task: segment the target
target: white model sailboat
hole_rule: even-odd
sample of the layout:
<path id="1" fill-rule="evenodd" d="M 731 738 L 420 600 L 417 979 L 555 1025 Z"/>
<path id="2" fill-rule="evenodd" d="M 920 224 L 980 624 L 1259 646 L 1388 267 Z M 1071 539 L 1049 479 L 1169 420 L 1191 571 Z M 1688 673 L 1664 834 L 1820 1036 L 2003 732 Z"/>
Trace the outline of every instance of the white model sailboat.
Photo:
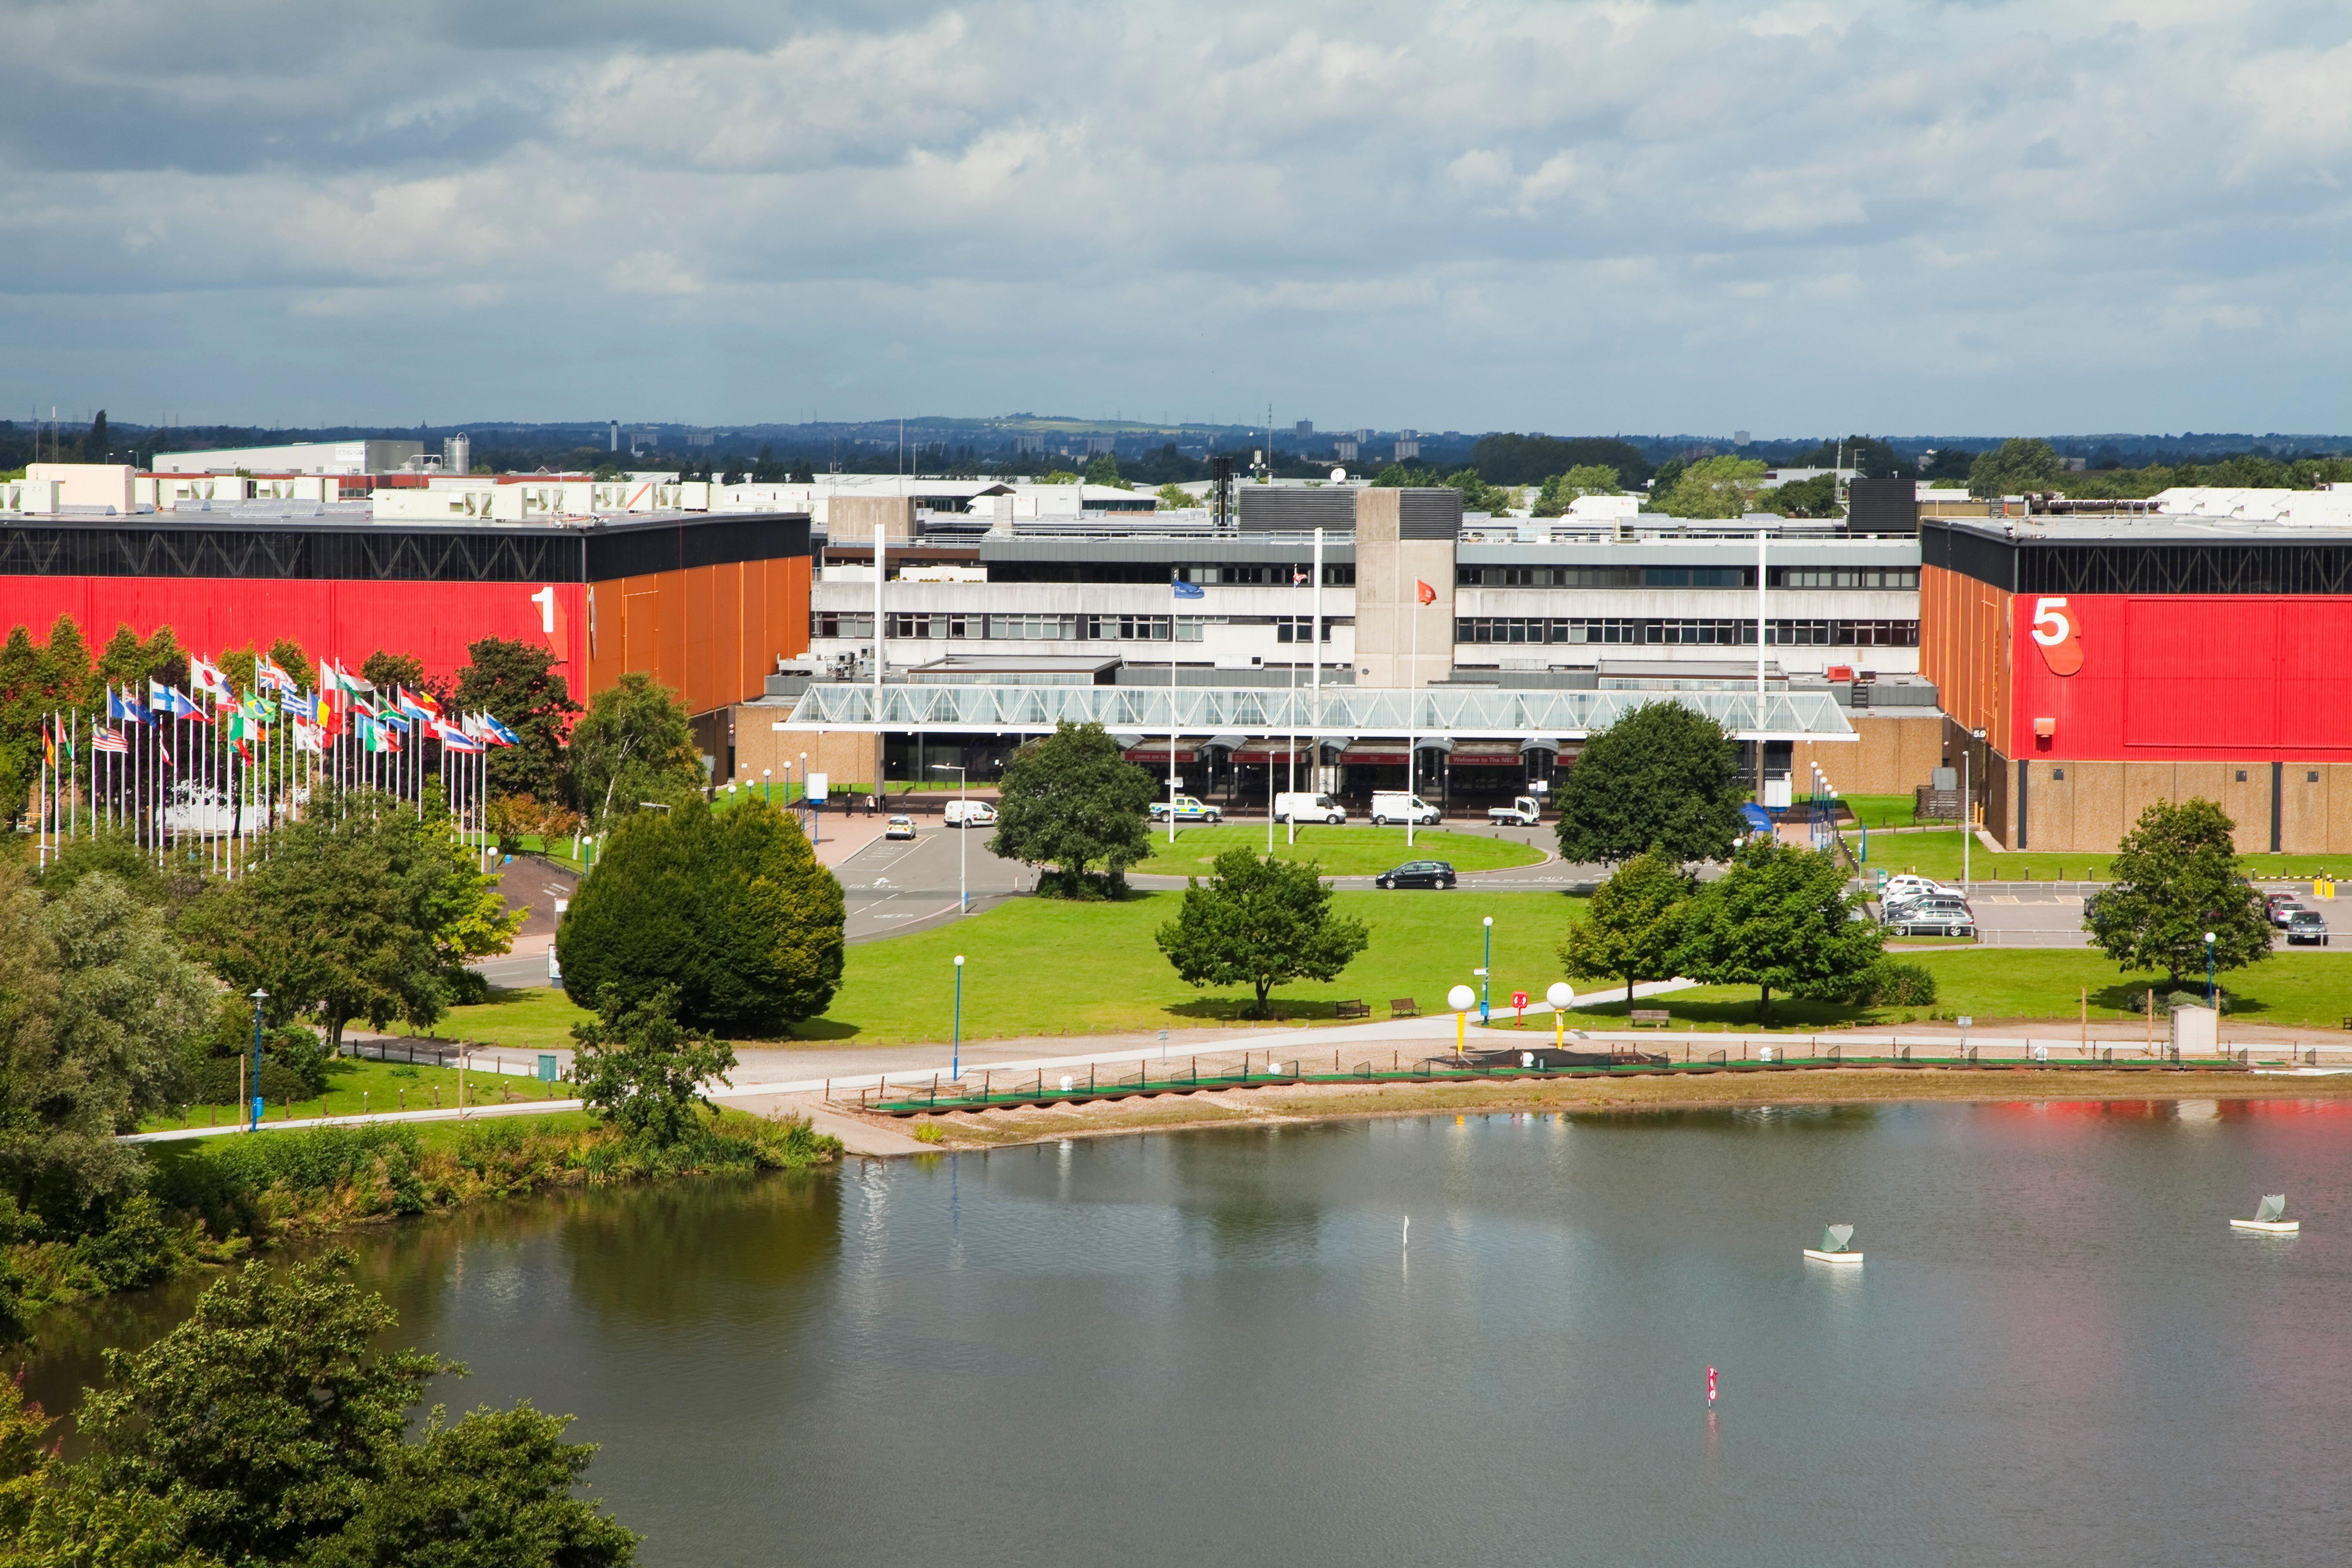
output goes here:
<path id="1" fill-rule="evenodd" d="M 2275 1235 L 2299 1235 L 2299 1222 L 2284 1218 L 2285 1197 L 2284 1194 L 2265 1195 L 2262 1198 L 2255 1216 L 2250 1219 L 2231 1218 L 2229 1223 L 2232 1229 Z"/>
<path id="2" fill-rule="evenodd" d="M 1832 1225 L 1824 1227 L 1819 1247 L 1803 1248 L 1804 1258 L 1832 1264 L 1861 1264 L 1864 1259 L 1862 1251 L 1849 1249 L 1855 1227 L 1851 1225 Z"/>

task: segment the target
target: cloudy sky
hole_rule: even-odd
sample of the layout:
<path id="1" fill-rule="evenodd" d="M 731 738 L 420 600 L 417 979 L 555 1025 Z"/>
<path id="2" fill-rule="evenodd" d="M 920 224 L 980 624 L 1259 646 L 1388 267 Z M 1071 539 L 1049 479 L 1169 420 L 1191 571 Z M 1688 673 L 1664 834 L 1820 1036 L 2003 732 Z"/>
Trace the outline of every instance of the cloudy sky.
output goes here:
<path id="1" fill-rule="evenodd" d="M 1028 411 L 1221 420 L 1473 429 L 1809 433 L 2351 429 L 2352 5 L 2285 0 L 1685 3 L 1015 3 L 450 0 L 0 0 L 11 46 L 0 120 L 0 416 L 107 406 L 117 418 L 289 423 L 587 418 L 719 422 Z"/>

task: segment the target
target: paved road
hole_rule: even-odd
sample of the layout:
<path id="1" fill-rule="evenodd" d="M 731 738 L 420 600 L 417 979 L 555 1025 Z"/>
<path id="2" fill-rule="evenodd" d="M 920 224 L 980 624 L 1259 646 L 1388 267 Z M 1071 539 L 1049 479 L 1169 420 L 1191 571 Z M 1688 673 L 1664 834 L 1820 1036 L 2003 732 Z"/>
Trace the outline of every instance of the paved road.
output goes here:
<path id="1" fill-rule="evenodd" d="M 1969 885 L 1969 897 L 1977 920 L 1982 945 L 2009 947 L 2088 948 L 2091 940 L 2082 925 L 2084 900 L 2100 888 L 2096 883 L 1979 882 Z M 2331 939 L 2341 936 L 2352 944 L 2352 900 L 2319 900 L 2307 897 L 2307 884 L 2262 883 L 2264 891 L 2282 890 L 2297 894 L 2305 907 L 2318 910 L 2328 924 Z M 2283 931 L 2273 934 L 2273 950 L 2289 951 Z"/>
<path id="2" fill-rule="evenodd" d="M 962 875 L 973 914 L 993 907 L 1015 891 L 1034 887 L 1035 874 L 1027 867 L 994 857 L 986 850 L 990 829 L 950 829 L 932 820 L 918 818 L 917 837 L 913 841 L 875 839 L 845 857 L 834 867 L 845 890 L 847 913 L 846 940 L 853 943 L 901 934 L 955 920 L 959 907 L 959 854 L 963 855 Z"/>

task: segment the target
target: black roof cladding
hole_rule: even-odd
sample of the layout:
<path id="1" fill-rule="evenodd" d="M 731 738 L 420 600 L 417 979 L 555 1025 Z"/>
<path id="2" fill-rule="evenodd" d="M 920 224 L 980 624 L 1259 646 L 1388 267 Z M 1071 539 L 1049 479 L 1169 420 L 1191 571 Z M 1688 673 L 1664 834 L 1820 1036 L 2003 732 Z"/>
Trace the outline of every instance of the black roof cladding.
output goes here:
<path id="1" fill-rule="evenodd" d="M 2033 595 L 2278 595 L 2352 594 L 2352 539 L 2343 535 L 2225 539 L 2161 532 L 2161 519 L 2149 520 L 2143 537 L 2110 532 L 2069 535 L 2014 533 L 1983 522 L 1923 519 L 1920 525 L 1922 566 L 1944 568 L 2009 593 Z"/>
<path id="2" fill-rule="evenodd" d="M 811 525 L 805 514 L 678 515 L 579 526 L 328 523 L 293 526 L 275 521 L 90 519 L 0 528 L 0 575 L 331 579 L 358 581 L 593 582 L 684 568 L 809 555 Z"/>

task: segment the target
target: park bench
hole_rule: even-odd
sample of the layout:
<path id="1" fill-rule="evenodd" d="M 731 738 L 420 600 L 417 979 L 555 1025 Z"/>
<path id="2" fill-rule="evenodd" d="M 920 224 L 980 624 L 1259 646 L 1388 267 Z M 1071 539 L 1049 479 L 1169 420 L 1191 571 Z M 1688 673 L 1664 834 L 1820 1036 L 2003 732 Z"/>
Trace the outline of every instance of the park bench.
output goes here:
<path id="1" fill-rule="evenodd" d="M 1631 1010 L 1629 1015 L 1632 1024 L 1635 1026 L 1649 1025 L 1664 1027 L 1671 1022 L 1670 1011 L 1663 1009 L 1647 1009 L 1636 1008 Z"/>
<path id="2" fill-rule="evenodd" d="M 1350 999 L 1338 1001 L 1335 1005 L 1335 1017 L 1342 1019 L 1369 1017 L 1370 1010 L 1369 1005 L 1365 1001 Z"/>
<path id="3" fill-rule="evenodd" d="M 1391 1017 L 1419 1017 L 1417 1000 L 1412 998 L 1391 999 L 1389 1005 Z"/>

